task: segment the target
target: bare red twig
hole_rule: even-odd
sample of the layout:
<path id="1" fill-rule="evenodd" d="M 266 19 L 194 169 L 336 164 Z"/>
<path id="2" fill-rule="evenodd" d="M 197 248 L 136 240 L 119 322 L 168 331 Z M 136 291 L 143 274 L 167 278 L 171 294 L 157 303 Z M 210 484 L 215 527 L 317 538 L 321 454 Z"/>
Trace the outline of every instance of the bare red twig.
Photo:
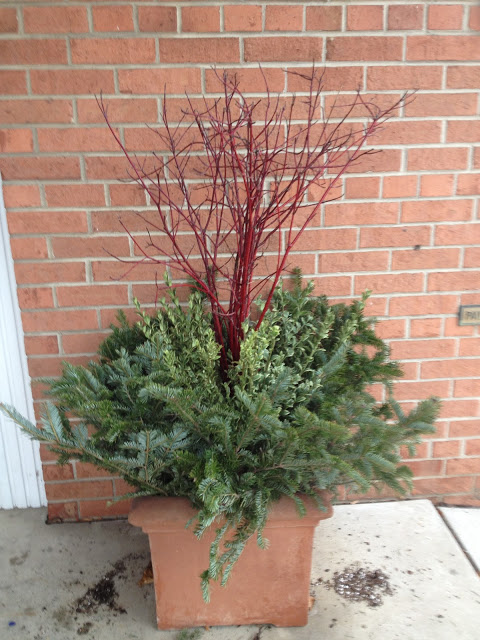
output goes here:
<path id="1" fill-rule="evenodd" d="M 188 97 L 189 109 L 177 125 L 170 124 L 165 96 L 163 103 L 163 128 L 154 132 L 163 150 L 154 154 L 155 167 L 148 171 L 135 155 L 127 150 L 109 120 L 106 106 L 101 98 L 98 102 L 110 130 L 128 161 L 132 178 L 148 195 L 159 217 L 152 225 L 153 232 L 161 234 L 161 243 L 150 233 L 148 247 L 143 247 L 132 237 L 142 256 L 137 263 L 166 264 L 186 276 L 207 298 L 211 307 L 216 338 L 221 348 L 221 365 L 224 372 L 239 356 L 244 322 L 249 319 L 256 292 L 262 288 L 267 301 L 256 323 L 257 330 L 262 323 L 281 275 L 286 271 L 290 254 L 301 235 L 317 214 L 322 204 L 335 198 L 333 191 L 346 171 L 363 156 L 374 152 L 364 147 L 368 140 L 395 112 L 405 98 L 382 110 L 356 93 L 349 104 L 339 107 L 335 102 L 327 114 L 322 103 L 322 74 L 313 69 L 309 75 L 300 75 L 306 86 L 304 97 L 272 97 L 266 82 L 265 99 L 249 101 L 241 91 L 236 78 L 217 74 L 223 97 L 204 101 L 200 111 Z M 276 253 L 276 269 L 265 276 L 255 275 L 265 250 Z M 315 202 L 308 201 L 310 187 L 323 185 L 323 192 Z"/>

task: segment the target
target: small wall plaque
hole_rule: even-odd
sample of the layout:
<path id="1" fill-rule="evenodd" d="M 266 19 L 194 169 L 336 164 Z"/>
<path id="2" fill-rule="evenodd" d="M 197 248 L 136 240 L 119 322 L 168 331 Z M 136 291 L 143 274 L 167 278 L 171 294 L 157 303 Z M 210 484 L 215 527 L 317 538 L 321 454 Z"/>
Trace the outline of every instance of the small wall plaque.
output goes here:
<path id="1" fill-rule="evenodd" d="M 459 312 L 459 325 L 480 325 L 480 305 L 466 305 L 460 307 Z"/>

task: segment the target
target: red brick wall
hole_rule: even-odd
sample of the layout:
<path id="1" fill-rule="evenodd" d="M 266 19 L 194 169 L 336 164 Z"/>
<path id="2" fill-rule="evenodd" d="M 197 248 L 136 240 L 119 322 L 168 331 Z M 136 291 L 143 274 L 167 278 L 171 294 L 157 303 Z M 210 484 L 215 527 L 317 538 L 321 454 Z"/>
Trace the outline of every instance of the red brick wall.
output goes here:
<path id="1" fill-rule="evenodd" d="M 476 328 L 458 326 L 456 314 L 460 304 L 480 303 L 480 213 L 477 205 L 480 183 L 480 137 L 479 106 L 480 72 L 480 7 L 474 2 L 380 2 L 250 1 L 212 2 L 208 0 L 115 2 L 3 2 L 0 9 L 0 162 L 31 376 L 57 375 L 62 359 L 84 363 L 95 350 L 118 309 L 130 306 L 135 295 L 145 304 L 153 301 L 152 270 L 139 269 L 122 281 L 111 280 L 125 270 L 107 251 L 126 258 L 134 254 L 132 244 L 121 230 L 117 217 L 122 214 L 131 230 L 142 232 L 131 212 L 147 208 L 142 192 L 117 180 L 125 175 L 125 165 L 101 118 L 93 96 L 103 90 L 113 122 L 130 147 L 148 151 L 143 123 L 157 124 L 164 83 L 171 98 L 171 112 L 179 113 L 185 88 L 195 97 L 216 90 L 211 65 L 241 70 L 244 91 L 255 93 L 261 85 L 257 65 L 260 60 L 273 90 L 295 90 L 295 80 L 288 80 L 284 68 L 308 66 L 312 60 L 327 67 L 326 101 L 338 90 L 347 94 L 358 87 L 380 100 L 395 101 L 404 90 L 418 88 L 417 97 L 374 140 L 386 150 L 345 178 L 343 199 L 324 207 L 318 229 L 306 232 L 297 261 L 331 299 L 345 299 L 371 287 L 370 312 L 381 317 L 380 334 L 391 342 L 393 356 L 404 361 L 405 379 L 396 385 L 396 396 L 407 405 L 434 392 L 445 400 L 437 433 L 420 447 L 418 457 L 410 463 L 416 475 L 415 494 L 454 504 L 480 504 L 480 331 Z M 86 518 L 125 512 L 123 502 L 107 512 L 105 500 L 124 491 L 124 484 L 84 464 L 74 463 L 60 469 L 44 451 L 45 472 L 51 517 Z M 41 387 L 34 385 L 35 398 L 41 398 Z"/>

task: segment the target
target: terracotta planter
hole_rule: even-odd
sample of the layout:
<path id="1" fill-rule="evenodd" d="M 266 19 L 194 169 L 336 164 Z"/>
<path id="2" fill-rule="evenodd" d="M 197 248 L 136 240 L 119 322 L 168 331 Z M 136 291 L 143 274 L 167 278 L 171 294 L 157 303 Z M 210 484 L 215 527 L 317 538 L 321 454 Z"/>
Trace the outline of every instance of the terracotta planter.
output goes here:
<path id="1" fill-rule="evenodd" d="M 160 629 L 178 629 L 187 627 L 270 623 L 279 626 L 302 626 L 307 623 L 312 549 L 314 530 L 319 521 L 332 516 L 332 508 L 329 502 L 327 512 L 319 511 L 312 499 L 305 500 L 308 515 L 299 519 L 293 500 L 285 498 L 273 505 L 264 533 L 270 544 L 266 550 L 259 549 L 255 539 L 249 541 L 241 557 L 235 566 L 225 588 L 215 583 L 211 585 L 211 601 L 207 605 L 202 598 L 199 575 L 208 565 L 209 549 L 214 533 L 207 532 L 199 541 L 193 533 L 193 527 L 185 530 L 185 524 L 195 513 L 188 500 L 183 498 L 146 497 L 134 499 L 129 518 L 130 523 L 143 529 L 149 536 L 156 597 L 157 622 Z"/>

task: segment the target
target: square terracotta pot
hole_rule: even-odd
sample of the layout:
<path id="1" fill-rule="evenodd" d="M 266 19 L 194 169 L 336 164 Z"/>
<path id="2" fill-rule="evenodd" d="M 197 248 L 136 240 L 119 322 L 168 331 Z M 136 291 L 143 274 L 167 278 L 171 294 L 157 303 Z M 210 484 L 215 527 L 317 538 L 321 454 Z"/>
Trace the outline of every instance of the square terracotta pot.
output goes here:
<path id="1" fill-rule="evenodd" d="M 323 497 L 328 511 L 319 511 L 312 499 L 304 498 L 308 514 L 299 519 L 294 502 L 285 497 L 272 506 L 264 533 L 270 544 L 266 550 L 259 549 L 255 539 L 249 540 L 225 587 L 213 582 L 211 586 L 211 601 L 207 604 L 202 599 L 200 575 L 208 566 L 209 548 L 215 533 L 208 531 L 200 540 L 195 537 L 192 527 L 185 529 L 186 522 L 196 514 L 187 498 L 146 497 L 134 499 L 129 517 L 130 523 L 143 529 L 149 536 L 156 597 L 157 622 L 160 629 L 180 629 L 185 627 L 254 624 L 273 624 L 277 626 L 305 626 L 308 618 L 311 563 L 314 530 L 319 521 L 332 516 L 332 508 L 325 493 Z"/>

